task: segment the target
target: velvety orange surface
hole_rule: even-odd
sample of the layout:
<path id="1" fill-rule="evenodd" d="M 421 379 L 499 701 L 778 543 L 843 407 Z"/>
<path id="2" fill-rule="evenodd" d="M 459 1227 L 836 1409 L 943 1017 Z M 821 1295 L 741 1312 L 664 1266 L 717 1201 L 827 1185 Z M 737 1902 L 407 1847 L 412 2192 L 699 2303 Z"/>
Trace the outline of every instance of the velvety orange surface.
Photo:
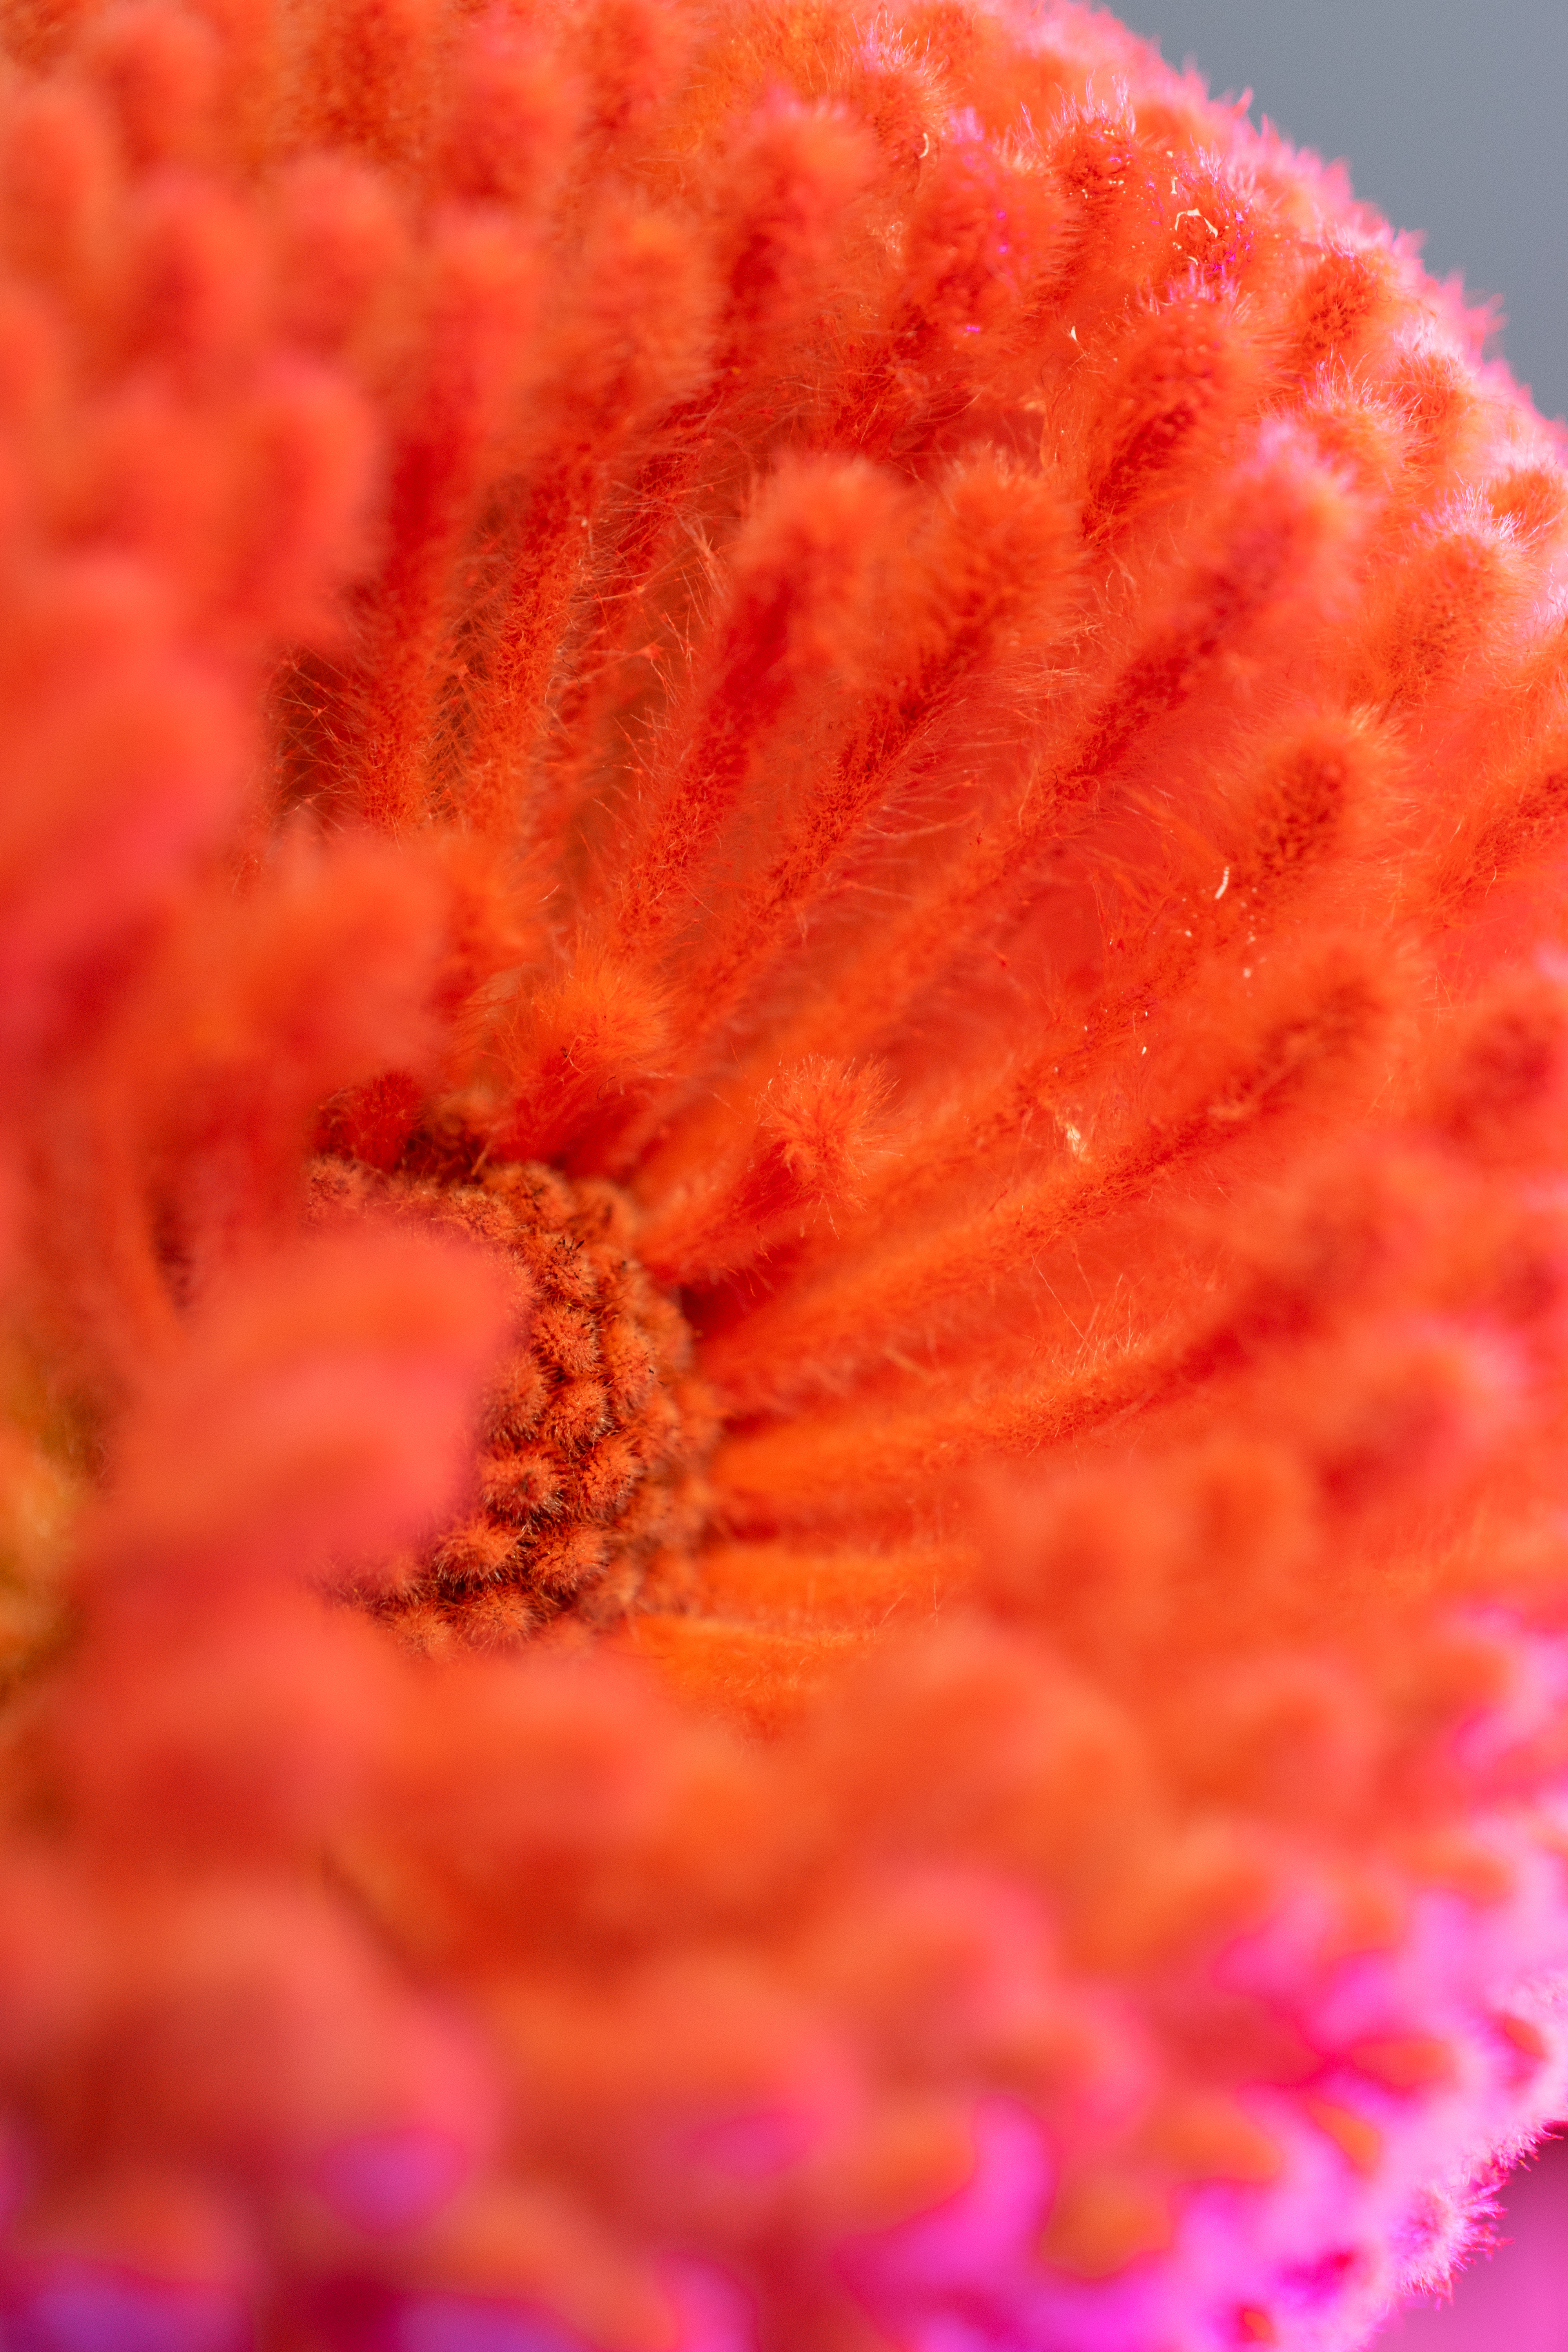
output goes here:
<path id="1" fill-rule="evenodd" d="M 1568 1675 L 1564 484 L 1553 437 L 1478 348 L 1479 325 L 1348 192 L 1083 10 L 800 0 L 3 0 L 0 26 L 0 1201 L 5 1285 L 0 2053 L 7 2344 L 40 2352 L 1194 2352 L 1364 2343 L 1397 2296 L 1442 2282 L 1502 2169 L 1568 2102 Z"/>

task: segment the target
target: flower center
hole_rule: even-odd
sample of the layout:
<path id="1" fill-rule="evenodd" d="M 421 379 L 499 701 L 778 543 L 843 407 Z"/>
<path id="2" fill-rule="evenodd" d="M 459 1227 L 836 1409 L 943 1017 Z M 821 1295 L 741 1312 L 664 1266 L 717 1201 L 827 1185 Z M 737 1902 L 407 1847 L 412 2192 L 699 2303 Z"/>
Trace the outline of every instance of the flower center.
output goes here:
<path id="1" fill-rule="evenodd" d="M 684 1593 L 706 1509 L 705 1467 L 717 1431 L 706 1389 L 691 1371 L 692 1335 L 678 1306 L 654 1282 L 633 1251 L 638 1213 L 620 1189 L 604 1179 L 574 1180 L 539 1163 L 496 1163 L 460 1181 L 382 1173 L 357 1164 L 321 1159 L 312 1168 L 312 1212 L 318 1219 L 379 1212 L 458 1234 L 503 1261 L 515 1286 L 521 1338 L 506 1359 L 489 1399 L 481 1429 L 476 1507 L 368 1605 L 416 1648 L 436 1653 L 463 1643 L 500 1646 L 528 1637 L 563 1615 L 599 1624 L 639 1607 L 669 1606 Z"/>

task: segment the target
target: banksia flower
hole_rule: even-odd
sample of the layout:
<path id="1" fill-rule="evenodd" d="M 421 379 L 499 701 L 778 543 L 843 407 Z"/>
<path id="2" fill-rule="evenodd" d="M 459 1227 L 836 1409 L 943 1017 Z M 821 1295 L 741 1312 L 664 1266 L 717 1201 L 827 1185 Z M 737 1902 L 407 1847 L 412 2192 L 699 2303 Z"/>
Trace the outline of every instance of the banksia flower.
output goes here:
<path id="1" fill-rule="evenodd" d="M 1568 2098 L 1568 1570 L 1565 1528 L 1568 698 L 1559 451 L 1462 308 L 1335 176 L 1215 105 L 1102 16 L 910 0 L 868 18 L 828 0 L 3 0 L 0 194 L 5 1507 L 0 2002 L 4 2327 L 27 2351 L 832 2352 L 1352 2347 L 1463 2253 L 1499 2178 Z"/>

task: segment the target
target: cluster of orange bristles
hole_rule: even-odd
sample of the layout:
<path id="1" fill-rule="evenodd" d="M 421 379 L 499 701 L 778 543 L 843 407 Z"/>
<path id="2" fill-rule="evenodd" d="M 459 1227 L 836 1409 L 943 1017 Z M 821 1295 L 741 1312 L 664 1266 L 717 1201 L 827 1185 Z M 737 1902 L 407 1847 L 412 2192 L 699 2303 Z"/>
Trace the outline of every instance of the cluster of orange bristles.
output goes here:
<path id="1" fill-rule="evenodd" d="M 0 1581 L 0 2335 L 36 2352 L 1194 2352 L 1357 2346 L 1397 2296 L 1443 2283 L 1504 2167 L 1568 2101 L 1568 1241 L 1563 1186 L 1568 1097 L 1568 492 L 1553 437 L 1479 346 L 1485 325 L 1326 173 L 1082 8 L 817 0 L 0 0 L 0 1238 L 6 1294 Z"/>

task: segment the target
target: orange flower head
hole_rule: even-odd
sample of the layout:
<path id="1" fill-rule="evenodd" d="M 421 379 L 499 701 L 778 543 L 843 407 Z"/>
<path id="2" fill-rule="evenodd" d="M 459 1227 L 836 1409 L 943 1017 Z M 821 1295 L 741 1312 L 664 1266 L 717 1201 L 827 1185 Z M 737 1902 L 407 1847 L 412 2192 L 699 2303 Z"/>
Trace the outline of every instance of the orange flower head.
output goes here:
<path id="1" fill-rule="evenodd" d="M 0 1533 L 0 2333 L 28 2352 L 1218 2352 L 1360 2346 L 1399 2297 L 1445 2280 L 1505 2168 L 1568 2102 L 1568 499 L 1558 438 L 1481 347 L 1486 326 L 1329 173 L 1070 0 L 0 0 L 0 1260 L 5 1295 Z"/>

